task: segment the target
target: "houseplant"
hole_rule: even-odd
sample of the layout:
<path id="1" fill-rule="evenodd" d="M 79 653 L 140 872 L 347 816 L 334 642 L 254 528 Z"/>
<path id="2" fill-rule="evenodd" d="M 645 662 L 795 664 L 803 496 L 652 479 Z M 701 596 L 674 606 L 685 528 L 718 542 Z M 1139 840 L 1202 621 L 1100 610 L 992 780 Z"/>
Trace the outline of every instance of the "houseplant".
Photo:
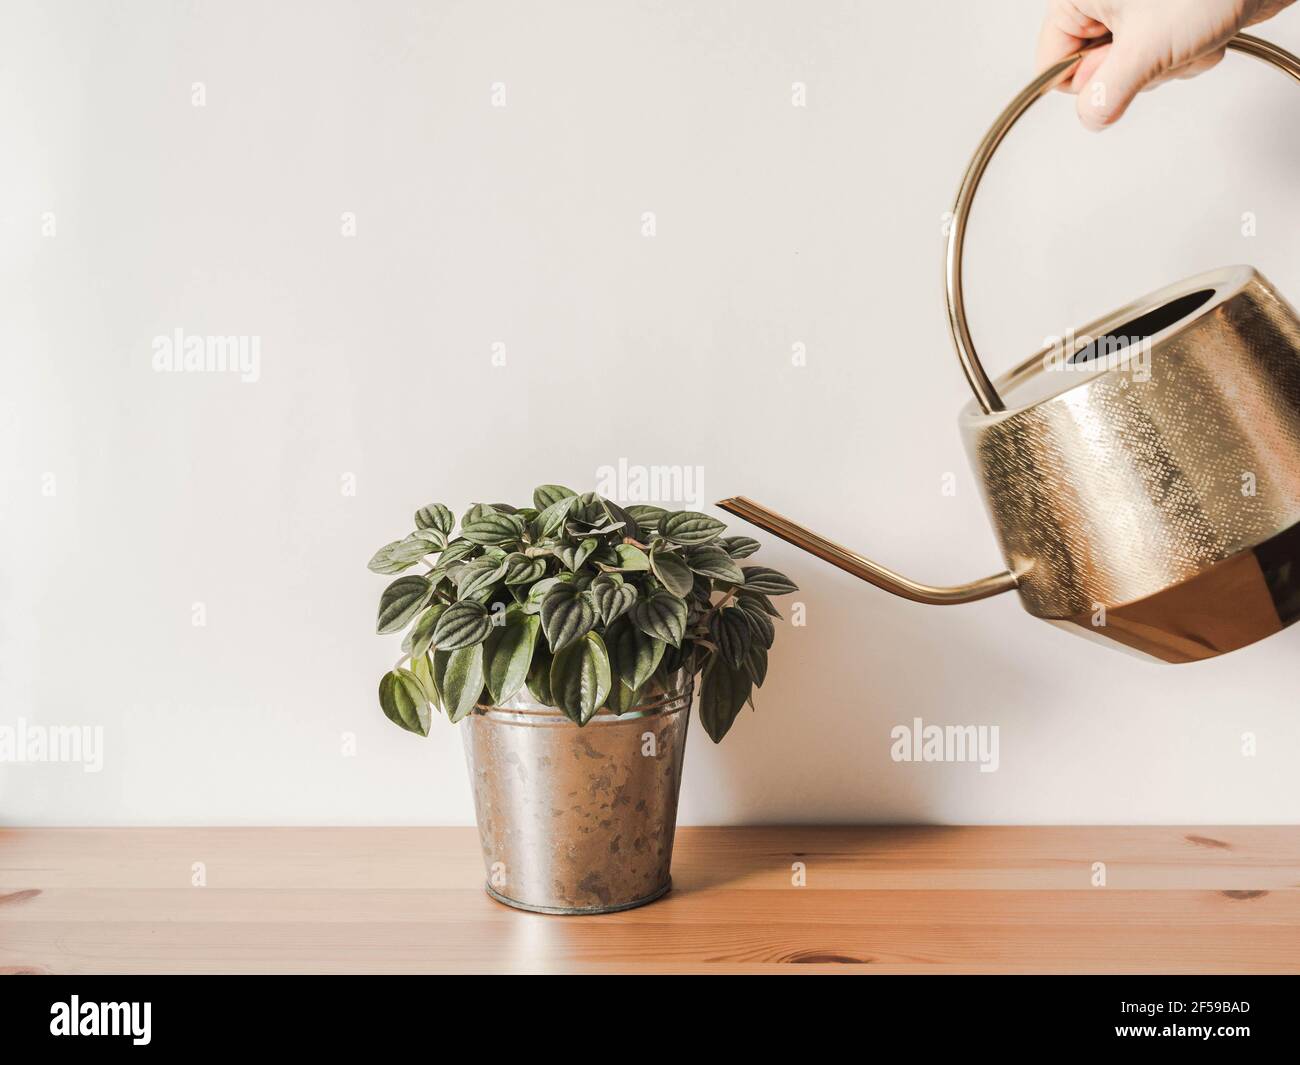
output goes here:
<path id="1" fill-rule="evenodd" d="M 378 550 L 368 565 L 374 572 L 398 576 L 380 595 L 378 633 L 404 632 L 401 658 L 379 683 L 379 704 L 391 721 L 410 732 L 427 736 L 435 710 L 468 726 L 465 741 L 491 894 L 503 902 L 546 912 L 604 912 L 640 904 L 666 892 L 686 727 L 696 676 L 701 677 L 699 715 L 706 732 L 718 743 L 764 679 L 779 612 L 770 598 L 798 590 L 786 576 L 766 567 L 740 564 L 760 547 L 750 537 L 723 537 L 724 523 L 700 513 L 633 504 L 626 509 L 594 494 L 547 484 L 535 490 L 531 507 L 475 503 L 456 527 L 451 510 L 439 503 L 418 510 L 413 533 Z"/>

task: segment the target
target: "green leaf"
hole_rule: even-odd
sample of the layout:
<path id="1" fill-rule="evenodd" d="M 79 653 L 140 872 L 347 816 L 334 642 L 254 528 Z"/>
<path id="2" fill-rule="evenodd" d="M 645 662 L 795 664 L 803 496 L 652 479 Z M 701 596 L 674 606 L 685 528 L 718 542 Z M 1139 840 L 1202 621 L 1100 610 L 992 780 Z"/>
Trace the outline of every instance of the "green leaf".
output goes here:
<path id="1" fill-rule="evenodd" d="M 552 484 L 548 484 L 537 487 L 533 493 L 533 504 L 537 510 L 543 512 L 552 505 L 566 498 L 577 499 L 577 493 L 566 487 Z"/>
<path id="2" fill-rule="evenodd" d="M 650 569 L 649 559 L 645 553 L 633 545 L 627 544 L 619 544 L 614 548 L 619 560 L 619 568 L 625 571 L 646 571 Z"/>
<path id="3" fill-rule="evenodd" d="M 764 613 L 774 618 L 781 619 L 782 615 L 767 595 L 752 590 L 743 586 L 738 590 L 737 603 L 743 607 L 752 608 L 758 612 Z"/>
<path id="4" fill-rule="evenodd" d="M 578 520 L 566 522 L 566 532 L 572 537 L 598 536 L 605 535 L 624 529 L 624 523 L 603 521 L 591 523 Z"/>
<path id="5" fill-rule="evenodd" d="M 435 529 L 445 537 L 450 537 L 454 524 L 454 517 L 449 508 L 442 504 L 437 503 L 424 506 L 415 513 L 415 523 L 418 529 Z"/>
<path id="6" fill-rule="evenodd" d="M 798 591 L 797 587 L 789 578 L 775 570 L 766 567 L 752 566 L 743 568 L 745 590 L 770 595 L 786 594 Z"/>
<path id="7" fill-rule="evenodd" d="M 492 631 L 492 622 L 489 612 L 484 605 L 474 602 L 458 602 L 447 607 L 436 623 L 433 635 L 433 643 L 439 651 L 453 651 L 482 643 Z M 439 690 L 445 691 L 440 683 Z"/>
<path id="8" fill-rule="evenodd" d="M 451 541 L 441 553 L 438 560 L 439 566 L 447 565 L 467 558 L 479 550 L 479 546 L 463 539 L 459 538 Z"/>
<path id="9" fill-rule="evenodd" d="M 660 522 L 658 530 L 660 535 L 677 544 L 691 546 L 706 543 L 716 538 L 726 527 L 724 523 L 701 513 L 689 511 L 679 511 L 667 515 Z"/>
<path id="10" fill-rule="evenodd" d="M 461 522 L 462 526 L 472 521 L 477 520 L 487 515 L 497 513 L 496 508 L 490 504 L 477 503 L 472 505 L 468 511 L 462 516 Z"/>
<path id="11" fill-rule="evenodd" d="M 525 685 L 540 627 L 540 619 L 535 615 L 527 615 L 516 608 L 507 611 L 505 624 L 497 628 L 485 645 L 486 682 L 495 704 L 500 705 L 516 694 Z"/>
<path id="12" fill-rule="evenodd" d="M 414 564 L 433 550 L 426 542 L 407 539 L 390 543 L 379 549 L 368 563 L 368 568 L 374 572 L 386 574 L 398 573 Z"/>
<path id="13" fill-rule="evenodd" d="M 409 535 L 404 542 L 423 544 L 426 553 L 434 553 L 442 551 L 447 545 L 447 538 L 441 531 L 431 528 L 426 529 L 418 529 Z"/>
<path id="14" fill-rule="evenodd" d="M 533 661 L 529 669 L 526 683 L 528 690 L 537 701 L 548 706 L 555 706 L 555 700 L 550 683 L 550 673 L 553 657 L 543 644 L 539 643 L 536 647 Z"/>
<path id="15" fill-rule="evenodd" d="M 714 582 L 711 578 L 698 574 L 694 574 L 694 581 L 690 597 L 701 610 L 706 610 L 710 607 Z"/>
<path id="16" fill-rule="evenodd" d="M 684 669 L 693 674 L 699 671 L 688 667 L 687 659 L 695 654 L 695 643 L 689 643 L 686 648 L 667 645 L 662 659 L 654 675 L 656 680 L 662 685 L 666 684 L 669 677 L 680 669 Z"/>
<path id="17" fill-rule="evenodd" d="M 426 578 L 419 576 L 406 576 L 392 582 L 381 595 L 377 624 L 377 631 L 382 634 L 400 630 L 425 606 L 433 594 L 433 586 Z"/>
<path id="18" fill-rule="evenodd" d="M 486 556 L 468 562 L 455 573 L 454 578 L 457 590 L 457 596 L 462 599 L 468 599 L 493 586 L 507 572 L 508 562 L 506 557 L 498 558 Z"/>
<path id="19" fill-rule="evenodd" d="M 681 556 L 657 544 L 650 552 L 650 566 L 654 574 L 665 587 L 676 596 L 683 598 L 693 590 L 694 578 L 689 567 Z"/>
<path id="20" fill-rule="evenodd" d="M 603 574 L 594 579 L 590 587 L 592 600 L 604 626 L 608 626 L 634 605 L 637 599 L 637 592 L 635 587 L 622 581 L 617 575 Z"/>
<path id="21" fill-rule="evenodd" d="M 571 513 L 574 519 L 588 526 L 594 526 L 600 523 L 605 517 L 602 498 L 596 492 L 588 492 L 579 496 Z"/>
<path id="22" fill-rule="evenodd" d="M 606 544 L 600 544 L 588 558 L 587 562 L 599 565 L 603 569 L 619 570 L 620 566 L 620 559 L 613 546 Z"/>
<path id="23" fill-rule="evenodd" d="M 551 589 L 561 582 L 557 576 L 540 580 L 529 589 L 523 608 L 530 613 L 540 613 L 542 603 Z"/>
<path id="24" fill-rule="evenodd" d="M 723 537 L 718 543 L 732 559 L 742 559 L 751 556 L 758 551 L 761 546 L 757 540 L 743 536 Z"/>
<path id="25" fill-rule="evenodd" d="M 745 619 L 749 624 L 756 640 L 765 648 L 770 648 L 774 642 L 775 634 L 774 626 L 770 617 L 760 605 L 745 597 L 740 597 L 737 603 L 737 609 L 743 612 Z"/>
<path id="26" fill-rule="evenodd" d="M 431 713 L 427 698 L 419 681 L 413 673 L 404 669 L 397 669 L 383 675 L 379 688 L 379 701 L 385 715 L 392 721 L 404 729 L 422 736 L 427 736 Z"/>
<path id="27" fill-rule="evenodd" d="M 504 582 L 507 586 L 518 585 L 530 585 L 542 578 L 546 571 L 546 563 L 544 558 L 531 558 L 522 553 L 515 552 L 508 555 L 505 561 Z"/>
<path id="28" fill-rule="evenodd" d="M 413 659 L 424 656 L 431 644 L 434 630 L 439 617 L 445 608 L 442 604 L 433 604 L 419 618 L 404 640 L 402 647 Z"/>
<path id="29" fill-rule="evenodd" d="M 622 536 L 640 540 L 641 534 L 638 524 L 628 510 L 609 500 L 602 498 L 601 505 L 611 524 L 622 529 Z"/>
<path id="30" fill-rule="evenodd" d="M 755 685 L 761 687 L 765 679 L 768 666 L 768 648 L 758 642 L 753 642 L 750 646 L 745 659 L 744 665 Z"/>
<path id="31" fill-rule="evenodd" d="M 441 694 L 444 708 L 451 723 L 457 723 L 474 709 L 484 686 L 484 649 L 481 642 L 452 651 L 439 650 L 434 656 L 434 676 L 438 690 Z"/>
<path id="32" fill-rule="evenodd" d="M 628 619 L 621 619 L 606 630 L 605 640 L 612 668 L 617 676 L 627 685 L 634 689 L 639 689 L 648 681 L 663 658 L 666 646 L 665 642 L 645 633 Z"/>
<path id="33" fill-rule="evenodd" d="M 753 639 L 753 631 L 743 609 L 728 607 L 717 611 L 710 619 L 709 626 L 710 632 L 723 660 L 734 668 L 741 668 Z"/>
<path id="34" fill-rule="evenodd" d="M 606 708 L 616 715 L 622 715 L 637 707 L 641 700 L 641 690 L 629 688 L 622 680 L 615 678 L 610 692 L 605 702 Z"/>
<path id="35" fill-rule="evenodd" d="M 410 670 L 416 678 L 433 708 L 438 708 L 440 704 L 440 698 L 433 673 L 432 661 L 429 654 L 424 653 L 411 659 Z"/>
<path id="36" fill-rule="evenodd" d="M 627 512 L 641 529 L 648 531 L 655 531 L 659 526 L 664 516 L 668 513 L 664 508 L 643 504 L 635 504 L 627 507 Z"/>
<path id="37" fill-rule="evenodd" d="M 579 572 L 577 568 L 587 561 L 587 556 L 596 550 L 597 541 L 589 537 L 576 545 L 567 544 L 555 553 L 567 568 L 575 573 Z"/>
<path id="38" fill-rule="evenodd" d="M 596 622 L 596 613 L 589 596 L 570 583 L 560 582 L 551 588 L 542 602 L 540 614 L 551 652 L 556 653 L 572 644 L 592 629 Z"/>
<path id="39" fill-rule="evenodd" d="M 518 514 L 507 514 L 492 510 L 462 524 L 461 536 L 472 543 L 480 545 L 505 545 L 517 542 L 522 538 L 525 526 L 523 519 Z"/>
<path id="40" fill-rule="evenodd" d="M 740 710 L 752 692 L 752 681 L 746 670 L 734 668 L 714 655 L 704 674 L 701 691 L 699 710 L 701 723 L 712 740 L 717 744 L 727 734 Z"/>
<path id="41" fill-rule="evenodd" d="M 663 590 L 657 590 L 647 599 L 643 599 L 633 606 L 629 616 L 638 629 L 675 647 L 679 646 L 684 635 L 688 613 L 686 604 L 680 599 Z"/>
<path id="42" fill-rule="evenodd" d="M 716 545 L 710 544 L 689 549 L 685 554 L 686 563 L 693 572 L 732 584 L 743 584 L 744 575 L 741 569 L 732 559 L 724 549 Z"/>
<path id="43" fill-rule="evenodd" d="M 611 675 L 609 659 L 604 643 L 596 633 L 589 632 L 578 640 L 566 647 L 555 656 L 550 673 L 551 688 L 558 707 L 573 721 L 580 726 L 585 725 L 600 708 L 611 688 Z"/>
<path id="44" fill-rule="evenodd" d="M 552 536 L 562 528 L 569 512 L 577 501 L 577 496 L 567 496 L 559 499 L 542 509 L 533 520 L 532 525 L 533 541 L 540 541 Z"/>

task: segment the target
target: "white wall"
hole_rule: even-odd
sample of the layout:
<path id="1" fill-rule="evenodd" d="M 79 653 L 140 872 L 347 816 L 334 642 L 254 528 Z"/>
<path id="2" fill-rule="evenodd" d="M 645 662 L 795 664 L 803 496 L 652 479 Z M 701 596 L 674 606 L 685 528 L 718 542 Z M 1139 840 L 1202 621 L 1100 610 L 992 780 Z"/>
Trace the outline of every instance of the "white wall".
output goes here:
<path id="1" fill-rule="evenodd" d="M 422 742 L 384 720 L 373 691 L 397 644 L 372 632 L 381 579 L 364 562 L 427 501 L 524 500 L 540 481 L 590 486 L 602 464 L 700 465 L 709 497 L 746 493 L 923 580 L 960 581 L 1001 568 L 954 425 L 966 392 L 946 335 L 940 291 L 941 219 L 976 140 L 1030 73 L 1040 0 L 952 0 L 931 4 L 747 2 L 86 3 L 7 3 L 0 43 L 0 478 L 0 723 L 102 725 L 103 771 L 57 765 L 0 765 L 0 819 L 9 824 L 242 823 L 468 823 L 473 818 L 458 734 L 443 722 Z M 693 725 L 682 816 L 686 822 L 863 821 L 1020 822 L 1288 822 L 1300 819 L 1299 630 L 1204 665 L 1158 668 L 1033 622 L 1011 596 L 946 611 L 898 601 L 768 537 L 761 558 L 800 582 L 808 626 L 782 629 L 760 705 L 718 749 Z M 1234 56 L 1212 75 L 1143 97 L 1122 127 L 1097 137 L 1081 131 L 1064 96 L 1039 105 L 994 164 L 972 228 L 969 283 L 975 333 L 992 369 L 1007 367 L 1051 335 L 1194 271 L 1245 260 L 1299 298 L 1300 91 L 1274 71 Z M 911 719 L 1001 726 L 1001 770 L 891 762 L 888 730 Z M 153 372 L 152 339 L 174 330 L 261 336 L 261 379 Z M 1300 13 L 1290 11 L 1263 33 L 1300 50 Z M 357 236 L 340 236 L 341 213 L 356 212 Z M 807 83 L 807 108 L 790 105 L 794 81 Z M 1242 733 L 1258 736 L 1257 757 L 1241 757 Z M 657 236 L 640 235 L 643 211 L 656 212 Z M 790 366 L 793 343 L 807 344 L 808 366 Z M 1258 236 L 1240 234 L 1245 211 L 1258 215 Z M 493 342 L 506 343 L 507 366 L 491 366 Z M 192 83 L 205 83 L 207 107 L 191 106 Z"/>

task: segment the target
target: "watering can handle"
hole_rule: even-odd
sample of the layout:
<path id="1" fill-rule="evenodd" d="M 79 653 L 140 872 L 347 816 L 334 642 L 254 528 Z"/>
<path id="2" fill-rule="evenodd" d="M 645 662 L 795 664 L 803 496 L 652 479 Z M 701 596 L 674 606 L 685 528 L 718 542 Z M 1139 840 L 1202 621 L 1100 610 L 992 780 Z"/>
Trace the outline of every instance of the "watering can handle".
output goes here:
<path id="1" fill-rule="evenodd" d="M 975 350 L 965 310 L 962 279 L 962 259 L 969 213 L 980 181 L 994 153 L 1012 127 L 1037 99 L 1044 95 L 1066 75 L 1086 52 L 1111 41 L 1109 35 L 1092 42 L 1076 53 L 1045 70 L 1015 98 L 994 123 L 975 152 L 960 187 L 950 225 L 945 265 L 945 285 L 950 330 L 960 363 L 976 399 L 986 413 L 1005 410 L 1005 405 L 985 371 Z M 1271 43 L 1250 35 L 1238 34 L 1227 43 L 1227 48 L 1267 61 L 1300 82 L 1300 58 Z"/>

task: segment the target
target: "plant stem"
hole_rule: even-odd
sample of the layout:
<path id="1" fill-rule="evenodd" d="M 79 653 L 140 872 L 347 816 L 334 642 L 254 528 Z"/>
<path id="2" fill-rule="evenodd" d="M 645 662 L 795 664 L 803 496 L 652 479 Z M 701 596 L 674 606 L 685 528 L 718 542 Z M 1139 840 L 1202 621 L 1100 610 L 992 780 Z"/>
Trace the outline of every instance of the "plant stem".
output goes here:
<path id="1" fill-rule="evenodd" d="M 700 620 L 701 624 L 705 624 L 711 616 L 733 599 L 737 593 L 737 588 L 733 587 L 721 600 L 711 606 L 709 610 L 702 615 Z"/>

